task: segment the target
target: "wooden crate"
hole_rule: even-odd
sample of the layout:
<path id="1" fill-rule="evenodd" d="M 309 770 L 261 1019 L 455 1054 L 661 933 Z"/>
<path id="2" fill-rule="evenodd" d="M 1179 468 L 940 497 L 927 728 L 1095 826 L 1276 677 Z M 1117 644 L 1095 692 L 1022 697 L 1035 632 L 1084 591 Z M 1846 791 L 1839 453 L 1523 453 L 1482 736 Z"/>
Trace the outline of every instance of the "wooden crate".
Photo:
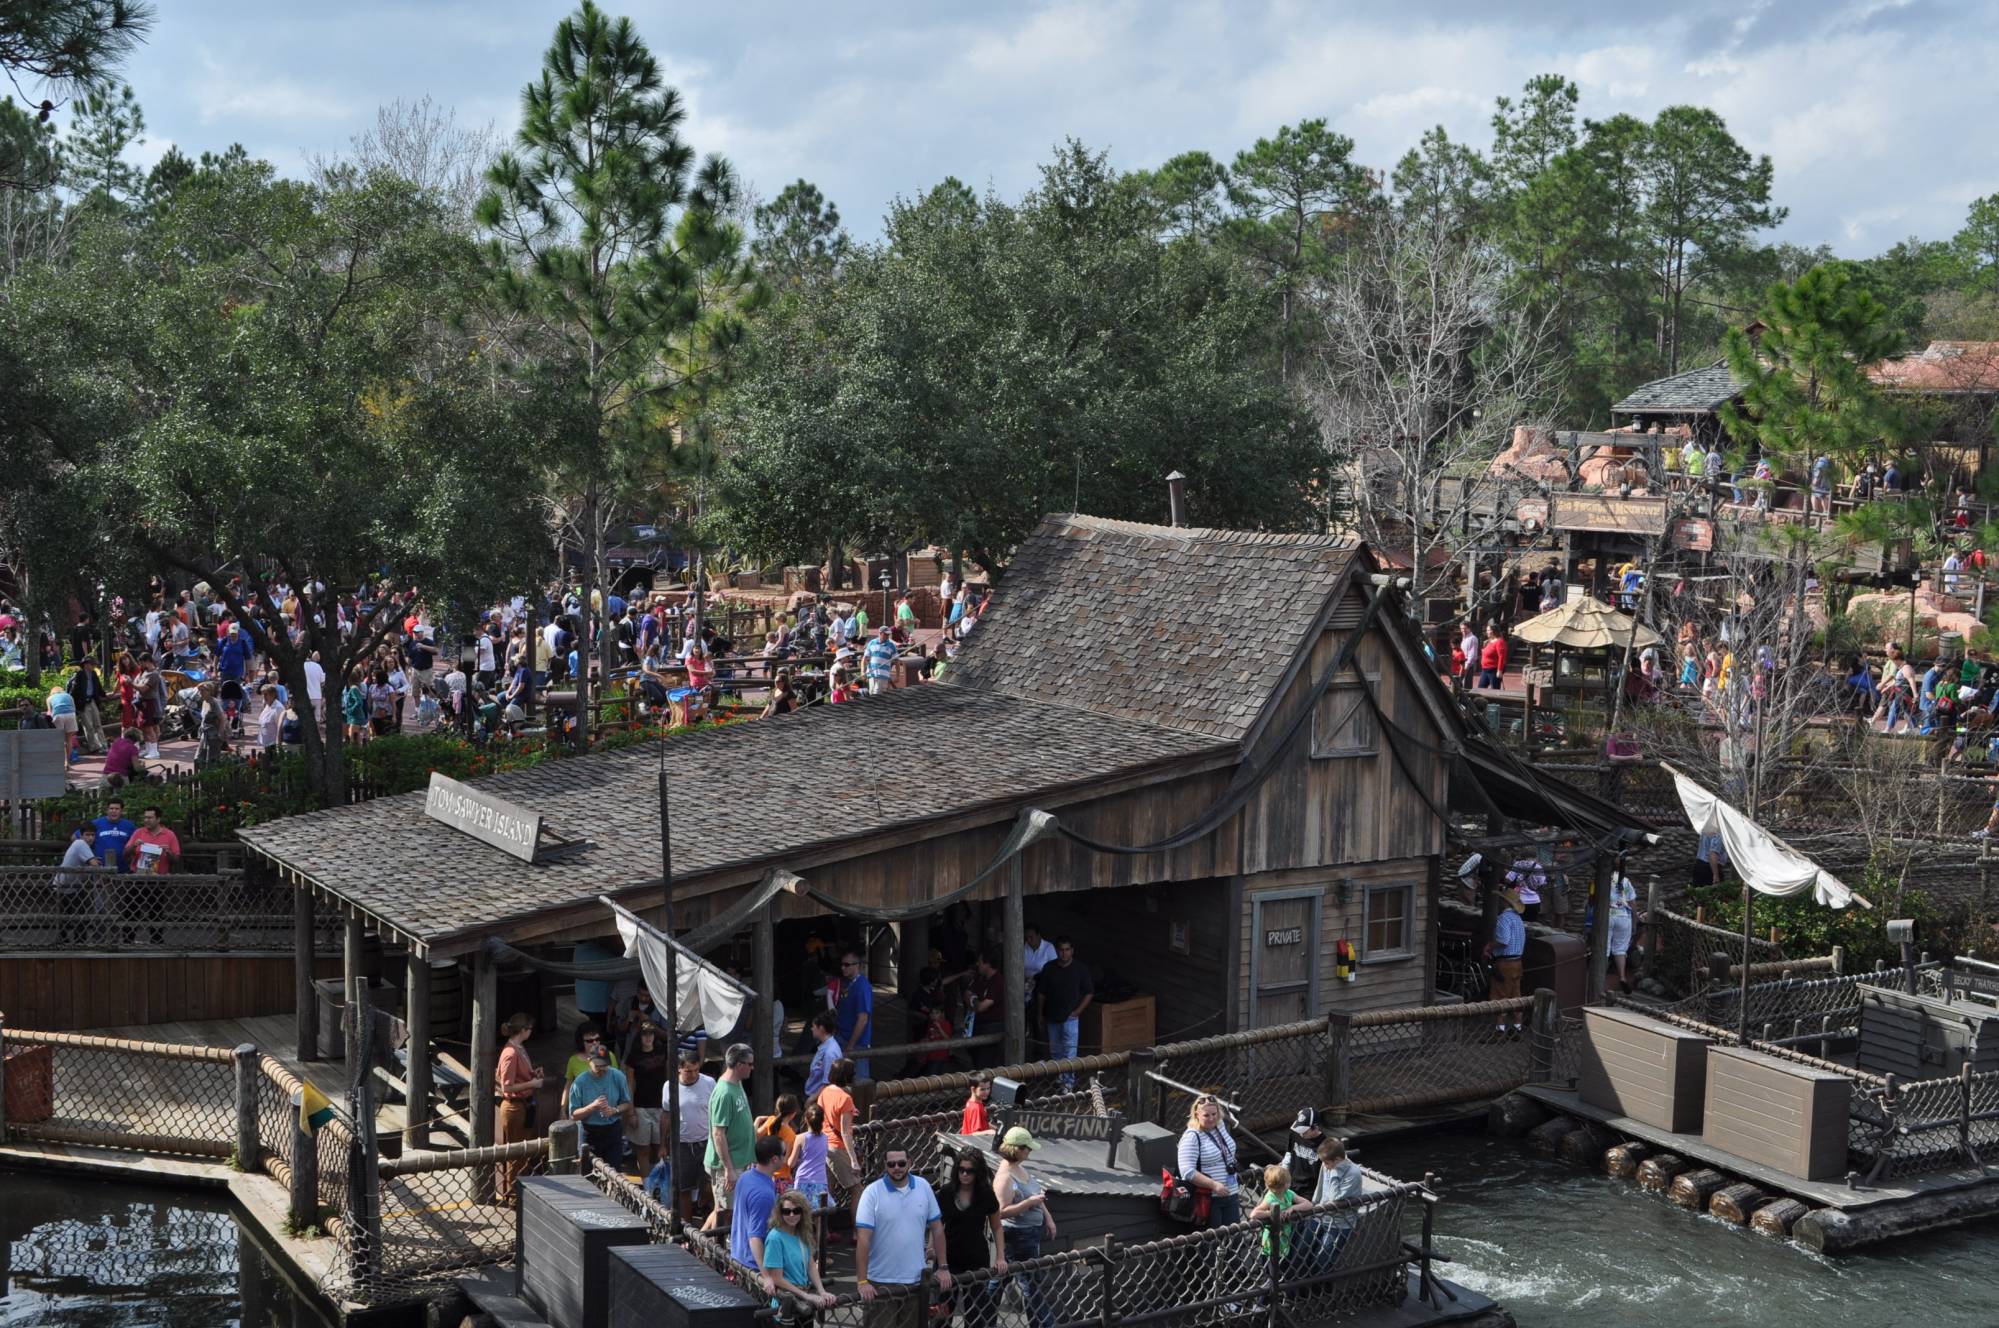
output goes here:
<path id="1" fill-rule="evenodd" d="M 47 1121 L 53 1115 L 52 1046 L 11 1043 L 6 1048 L 4 1060 L 4 1096 L 6 1120 L 14 1124 L 31 1124 Z"/>
<path id="2" fill-rule="evenodd" d="M 1698 1133 L 1702 1123 L 1709 1038 L 1623 1009 L 1591 1007 L 1585 1011 L 1586 1038 L 1580 1069 L 1579 1092 L 1584 1102 L 1638 1122 L 1677 1133 Z"/>
<path id="3" fill-rule="evenodd" d="M 1708 1049 L 1702 1135 L 1704 1142 L 1738 1156 L 1808 1180 L 1836 1179 L 1847 1170 L 1848 1116 L 1852 1083 L 1847 1077 L 1741 1048 L 1713 1046 Z"/>
<path id="4" fill-rule="evenodd" d="M 1155 1001 L 1152 995 L 1140 995 L 1121 1002 L 1093 1002 L 1080 1017 L 1079 1050 L 1083 1055 L 1151 1047 L 1155 1033 Z"/>
<path id="5" fill-rule="evenodd" d="M 1945 1000 L 1872 986 L 1862 986 L 1857 1067 L 1878 1074 L 1895 1074 L 1909 1081 L 1954 1076 L 1970 1061 L 1976 1074 L 1999 1070 L 1999 1011 L 1973 1002 Z"/>

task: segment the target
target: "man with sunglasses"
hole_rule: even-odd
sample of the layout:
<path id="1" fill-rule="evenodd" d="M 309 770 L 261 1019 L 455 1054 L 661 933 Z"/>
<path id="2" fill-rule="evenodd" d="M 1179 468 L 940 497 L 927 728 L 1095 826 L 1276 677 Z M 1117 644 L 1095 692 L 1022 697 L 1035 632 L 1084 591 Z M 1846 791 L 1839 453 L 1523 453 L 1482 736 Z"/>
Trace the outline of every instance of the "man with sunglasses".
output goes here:
<path id="1" fill-rule="evenodd" d="M 941 1208 L 927 1180 L 911 1173 L 907 1149 L 891 1148 L 883 1154 L 884 1176 L 864 1187 L 855 1211 L 855 1274 L 860 1297 L 870 1307 L 865 1318 L 870 1328 L 917 1328 L 924 1298 L 914 1294 L 893 1294 L 877 1306 L 881 1292 L 913 1291 L 924 1279 L 927 1260 L 935 1269 L 939 1292 L 951 1291 Z"/>
<path id="2" fill-rule="evenodd" d="M 856 1078 L 871 1078 L 869 1062 L 864 1053 L 872 1044 L 872 1017 L 874 1006 L 872 987 L 864 969 L 862 956 L 857 950 L 849 949 L 843 954 L 841 966 L 842 989 L 835 1010 L 837 1040 L 845 1055 L 856 1061 Z"/>

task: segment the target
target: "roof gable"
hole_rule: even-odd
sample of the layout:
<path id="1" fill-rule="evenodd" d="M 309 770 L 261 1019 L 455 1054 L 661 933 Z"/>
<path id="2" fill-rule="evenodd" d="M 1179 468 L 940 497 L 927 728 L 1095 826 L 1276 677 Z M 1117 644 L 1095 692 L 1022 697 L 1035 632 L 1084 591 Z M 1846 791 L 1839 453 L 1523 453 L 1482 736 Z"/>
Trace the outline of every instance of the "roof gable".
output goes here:
<path id="1" fill-rule="evenodd" d="M 996 593 L 997 611 L 981 621 L 949 675 L 951 685 L 1038 701 L 1240 742 L 1279 687 L 1361 547 L 1354 539 L 1329 535 L 1258 533 L 1154 526 L 1078 515 L 1053 515 L 1018 548 Z"/>
<path id="2" fill-rule="evenodd" d="M 1611 408 L 1614 413 L 1706 413 L 1714 411 L 1737 395 L 1742 387 L 1725 361 L 1652 381 L 1639 386 Z"/>

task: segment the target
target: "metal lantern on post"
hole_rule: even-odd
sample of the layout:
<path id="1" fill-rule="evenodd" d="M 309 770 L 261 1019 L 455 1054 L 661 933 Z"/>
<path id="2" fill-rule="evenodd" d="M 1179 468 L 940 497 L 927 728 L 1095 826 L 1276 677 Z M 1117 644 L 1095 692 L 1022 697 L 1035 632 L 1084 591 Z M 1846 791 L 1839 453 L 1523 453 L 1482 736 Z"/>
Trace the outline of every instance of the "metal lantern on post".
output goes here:
<path id="1" fill-rule="evenodd" d="M 882 594 L 882 612 L 881 625 L 892 625 L 892 609 L 889 598 L 889 593 L 894 581 L 891 560 L 885 562 L 878 579 Z"/>
<path id="2" fill-rule="evenodd" d="M 477 670 L 478 653 L 474 639 L 468 636 L 461 639 L 460 667 L 465 679 L 465 686 L 461 701 L 460 720 L 465 736 L 470 740 L 473 735 L 474 686 Z"/>

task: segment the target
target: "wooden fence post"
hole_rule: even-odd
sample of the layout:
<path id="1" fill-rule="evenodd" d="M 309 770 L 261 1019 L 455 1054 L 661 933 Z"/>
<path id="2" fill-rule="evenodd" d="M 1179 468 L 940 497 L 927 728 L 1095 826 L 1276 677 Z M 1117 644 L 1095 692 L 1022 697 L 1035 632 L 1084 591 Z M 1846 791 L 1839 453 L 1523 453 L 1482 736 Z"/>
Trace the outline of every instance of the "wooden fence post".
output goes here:
<path id="1" fill-rule="evenodd" d="M 1335 1010 L 1327 1015 L 1330 1046 L 1327 1062 L 1326 1094 L 1334 1125 L 1345 1125 L 1351 1098 L 1351 1013 Z"/>
<path id="2" fill-rule="evenodd" d="M 316 922 L 313 896 L 309 887 L 293 881 L 294 933 L 294 978 L 295 1030 L 298 1060 L 303 1063 L 318 1060 L 316 990 L 314 982 L 317 949 Z"/>
<path id="3" fill-rule="evenodd" d="M 474 1149 L 491 1147 L 495 1141 L 495 1104 L 498 1043 L 497 964 L 491 952 L 483 946 L 473 955 L 471 1065 L 473 1081 L 470 1086 L 471 1144 Z M 492 1202 L 494 1180 L 492 1170 L 481 1167 L 474 1171 L 474 1191 L 477 1202 Z"/>
<path id="4" fill-rule="evenodd" d="M 318 1222 L 318 1183 L 319 1171 L 316 1135 L 307 1131 L 301 1117 L 301 1090 L 292 1094 L 292 1108 L 289 1126 L 293 1139 L 289 1202 L 289 1217 L 293 1234 L 298 1235 Z"/>
<path id="5" fill-rule="evenodd" d="M 1553 1076 L 1555 1041 L 1559 1034 L 1559 1009 L 1554 992 L 1546 988 L 1537 988 L 1533 994 L 1529 1021 L 1530 1083 L 1543 1084 L 1550 1082 Z"/>
<path id="6" fill-rule="evenodd" d="M 548 1164 L 550 1173 L 557 1175 L 577 1175 L 579 1168 L 579 1145 L 580 1125 L 576 1121 L 564 1118 L 553 1122 L 549 1129 L 549 1145 Z"/>
<path id="7" fill-rule="evenodd" d="M 261 1171 L 261 1149 L 258 1114 L 258 1081 L 262 1056 L 254 1044 L 244 1043 L 234 1049 L 236 1109 L 236 1167 L 247 1174 Z"/>
<path id="8" fill-rule="evenodd" d="M 408 953 L 406 967 L 406 1018 L 407 1030 L 405 1080 L 405 1124 L 403 1132 L 403 1147 L 406 1152 L 428 1148 L 432 1113 L 432 1065 L 431 970 L 427 957 L 412 944 Z"/>
<path id="9" fill-rule="evenodd" d="M 1157 1123 L 1159 1107 L 1157 1086 L 1148 1073 L 1156 1066 L 1156 1051 L 1152 1048 L 1132 1048 L 1128 1053 L 1127 1072 L 1127 1097 L 1133 1120 Z"/>

